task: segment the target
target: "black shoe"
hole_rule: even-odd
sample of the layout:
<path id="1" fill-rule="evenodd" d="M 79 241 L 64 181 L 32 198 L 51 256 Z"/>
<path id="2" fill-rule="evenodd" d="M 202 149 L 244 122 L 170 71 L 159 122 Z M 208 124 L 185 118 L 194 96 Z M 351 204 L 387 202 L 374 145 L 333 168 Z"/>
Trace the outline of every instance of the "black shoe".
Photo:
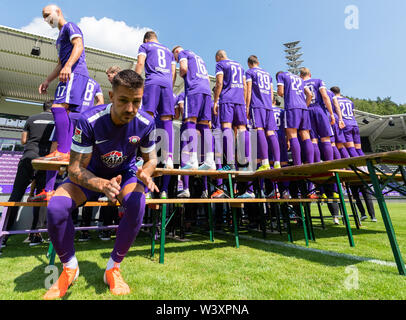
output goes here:
<path id="1" fill-rule="evenodd" d="M 32 236 L 29 246 L 35 246 L 41 244 L 43 241 L 42 237 L 40 236 L 42 235 L 36 234 Z"/>
<path id="2" fill-rule="evenodd" d="M 106 241 L 111 240 L 111 235 L 110 230 L 103 230 L 100 234 L 100 238 L 101 240 Z"/>
<path id="3" fill-rule="evenodd" d="M 80 242 L 85 242 L 90 240 L 91 238 L 88 231 L 87 230 L 83 230 L 85 231 L 82 231 L 80 236 L 78 240 Z"/>

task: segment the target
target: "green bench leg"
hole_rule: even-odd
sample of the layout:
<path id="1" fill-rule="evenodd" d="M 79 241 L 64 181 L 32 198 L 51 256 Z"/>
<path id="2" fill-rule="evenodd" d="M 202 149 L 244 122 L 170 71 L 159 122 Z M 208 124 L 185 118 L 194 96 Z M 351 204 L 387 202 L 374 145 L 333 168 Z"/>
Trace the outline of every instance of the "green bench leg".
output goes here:
<path id="1" fill-rule="evenodd" d="M 299 203 L 300 207 L 300 210 L 303 227 L 304 233 L 304 235 L 307 248 L 309 245 L 308 233 L 306 225 L 306 220 L 304 214 L 303 206 L 302 202 Z"/>
<path id="2" fill-rule="evenodd" d="M 55 260 L 56 254 L 55 249 L 53 247 L 52 243 L 50 242 L 47 254 L 47 256 L 49 259 L 49 265 L 53 265 L 55 264 Z"/>
<path id="3" fill-rule="evenodd" d="M 404 276 L 406 273 L 405 265 L 397 242 L 394 229 L 391 220 L 381 188 L 376 174 L 375 169 L 371 161 L 367 161 L 368 170 L 371 178 L 375 193 L 375 195 L 379 205 L 382 217 L 391 246 L 395 259 L 399 274 Z"/>
<path id="4" fill-rule="evenodd" d="M 160 242 L 160 250 L 159 263 L 162 264 L 164 263 L 164 258 L 165 242 L 166 224 L 166 216 L 167 204 L 163 204 L 162 209 L 161 227 Z"/>
<path id="5" fill-rule="evenodd" d="M 214 232 L 213 217 L 212 210 L 212 206 L 209 202 L 208 207 L 209 225 L 209 229 L 210 241 L 213 242 L 214 242 Z"/>
<path id="6" fill-rule="evenodd" d="M 343 192 L 340 180 L 339 175 L 338 173 L 335 173 L 336 182 L 339 194 L 339 196 L 342 208 L 344 220 L 344 222 L 346 229 L 349 242 L 351 247 L 353 247 L 355 246 L 349 221 L 349 218 L 347 212 L 345 203 L 344 198 Z"/>
<path id="7" fill-rule="evenodd" d="M 239 248 L 239 243 L 238 226 L 236 209 L 235 207 L 232 207 L 233 222 L 235 239 L 236 247 Z M 234 193 L 232 179 L 231 174 L 228 175 L 228 176 L 230 192 L 230 198 L 234 199 Z"/>

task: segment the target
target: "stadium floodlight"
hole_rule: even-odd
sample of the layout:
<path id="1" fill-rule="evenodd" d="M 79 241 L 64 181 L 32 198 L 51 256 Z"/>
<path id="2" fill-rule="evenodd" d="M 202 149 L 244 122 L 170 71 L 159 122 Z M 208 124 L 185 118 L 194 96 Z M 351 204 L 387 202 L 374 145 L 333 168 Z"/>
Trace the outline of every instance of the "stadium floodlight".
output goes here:
<path id="1" fill-rule="evenodd" d="M 293 54 L 286 56 L 287 59 L 291 61 L 295 61 L 300 58 L 303 54 L 304 53 L 300 53 L 298 54 Z"/>
<path id="2" fill-rule="evenodd" d="M 40 56 L 41 52 L 39 45 L 38 47 L 39 40 L 36 40 L 36 42 L 34 46 L 31 51 L 31 55 L 36 56 Z"/>
<path id="3" fill-rule="evenodd" d="M 301 47 L 294 47 L 296 48 L 285 49 L 284 51 L 288 54 L 295 54 L 301 49 L 303 48 Z"/>
<path id="4" fill-rule="evenodd" d="M 300 69 L 298 68 L 292 68 L 288 69 L 289 72 L 296 75 L 299 75 L 300 71 Z"/>
<path id="5" fill-rule="evenodd" d="M 291 67 L 296 68 L 301 65 L 302 62 L 305 62 L 302 60 L 298 60 L 300 61 L 292 61 L 287 63 L 287 65 Z"/>
<path id="6" fill-rule="evenodd" d="M 296 46 L 301 42 L 299 41 L 295 41 L 293 42 L 285 43 L 284 46 L 288 48 L 292 48 Z"/>

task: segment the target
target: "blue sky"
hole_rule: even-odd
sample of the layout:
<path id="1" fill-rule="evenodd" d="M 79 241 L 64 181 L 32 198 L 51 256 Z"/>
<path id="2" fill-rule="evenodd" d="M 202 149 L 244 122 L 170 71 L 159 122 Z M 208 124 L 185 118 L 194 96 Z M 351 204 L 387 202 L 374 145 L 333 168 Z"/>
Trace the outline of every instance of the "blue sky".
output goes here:
<path id="1" fill-rule="evenodd" d="M 402 0 L 263 0 L 189 0 L 167 1 L 162 0 L 140 1 L 119 0 L 119 5 L 110 0 L 86 1 L 70 0 L 68 1 L 55 1 L 62 9 L 67 20 L 78 23 L 82 17 L 108 18 L 118 21 L 123 21 L 129 26 L 137 28 L 148 27 L 158 32 L 160 42 L 171 48 L 178 44 L 199 54 L 205 60 L 210 74 L 214 74 L 215 68 L 214 54 L 219 49 L 225 49 L 229 57 L 240 62 L 246 67 L 247 57 L 251 54 L 257 55 L 261 62 L 261 66 L 273 75 L 278 71 L 287 69 L 282 43 L 301 40 L 304 65 L 311 69 L 313 77 L 323 79 L 329 87 L 335 85 L 339 85 L 345 95 L 362 98 L 391 97 L 396 103 L 406 103 L 406 91 L 403 86 L 405 40 L 406 20 L 404 16 L 406 9 L 406 1 Z M 41 16 L 41 8 L 50 1 L 38 1 L 0 0 L 3 10 L 0 11 L 0 24 L 18 29 L 29 24 L 36 17 Z M 346 30 L 344 22 L 348 15 L 344 11 L 348 5 L 356 5 L 359 11 L 359 29 Z"/>

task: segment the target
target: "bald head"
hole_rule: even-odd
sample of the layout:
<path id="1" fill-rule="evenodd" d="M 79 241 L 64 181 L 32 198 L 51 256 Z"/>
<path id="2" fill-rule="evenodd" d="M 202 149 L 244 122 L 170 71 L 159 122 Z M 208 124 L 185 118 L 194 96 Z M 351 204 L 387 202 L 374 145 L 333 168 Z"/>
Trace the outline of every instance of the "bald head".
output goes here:
<path id="1" fill-rule="evenodd" d="M 42 11 L 42 14 L 44 19 L 50 26 L 54 28 L 58 27 L 62 27 L 65 22 L 62 12 L 62 11 L 58 6 L 54 4 L 50 4 L 50 5 L 45 6 Z"/>
<path id="2" fill-rule="evenodd" d="M 227 55 L 225 51 L 223 50 L 218 50 L 216 53 L 215 57 L 216 61 L 216 62 L 227 59 Z"/>

